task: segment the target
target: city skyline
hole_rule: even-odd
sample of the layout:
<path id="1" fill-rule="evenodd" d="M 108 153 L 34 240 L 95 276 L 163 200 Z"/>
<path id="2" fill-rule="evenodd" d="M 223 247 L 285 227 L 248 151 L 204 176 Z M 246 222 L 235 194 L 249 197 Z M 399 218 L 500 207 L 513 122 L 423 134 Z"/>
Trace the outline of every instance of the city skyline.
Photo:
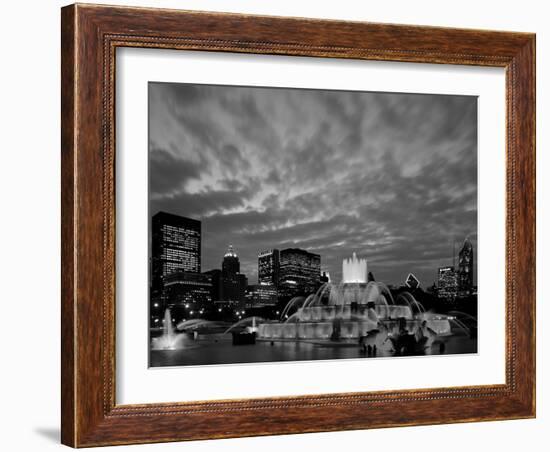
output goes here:
<path id="1" fill-rule="evenodd" d="M 257 253 L 267 248 L 281 249 L 299 247 L 323 256 L 321 268 L 329 272 L 334 280 L 341 278 L 341 260 L 354 252 L 366 258 L 377 279 L 401 284 L 411 270 L 425 287 L 437 280 L 437 268 L 453 262 L 453 243 L 458 249 L 464 237 L 469 237 L 477 251 L 477 102 L 475 97 L 407 94 L 370 93 L 149 83 L 150 129 L 151 214 L 161 209 L 201 220 L 203 225 L 202 267 L 206 270 L 220 267 L 223 251 L 230 242 L 241 257 L 242 269 L 252 283 L 257 280 Z"/>
<path id="2" fill-rule="evenodd" d="M 294 247 L 282 249 L 278 247 L 258 251 L 255 261 L 244 265 L 244 269 L 256 265 L 256 274 L 252 276 L 241 270 L 243 266 L 243 260 L 235 248 L 232 243 L 228 243 L 227 248 L 219 251 L 220 258 L 218 265 L 203 268 L 199 273 L 209 273 L 213 271 L 217 271 L 221 272 L 228 257 L 234 257 L 238 259 L 238 269 L 234 272 L 244 275 L 248 281 L 248 285 L 259 285 L 263 284 L 278 285 L 279 268 L 271 275 L 272 281 L 269 283 L 261 278 L 259 273 L 260 261 L 275 251 L 277 256 L 276 261 L 278 267 L 281 253 L 287 251 L 298 250 L 311 253 L 311 250 L 301 248 L 298 243 Z M 426 288 L 433 284 L 438 285 L 441 271 L 444 268 L 451 268 L 457 272 L 461 266 L 461 255 L 466 246 L 470 246 L 470 253 L 475 256 L 475 249 L 471 243 L 469 237 L 465 237 L 460 248 L 458 254 L 454 248 L 451 265 L 445 262 L 433 269 L 434 275 L 433 281 L 429 282 L 419 282 L 414 274 L 414 269 L 409 270 L 406 277 L 403 281 L 386 281 L 391 285 L 402 286 L 407 285 L 408 281 L 411 277 L 417 282 L 418 286 Z M 172 217 L 179 223 L 193 222 L 199 225 L 199 236 L 203 234 L 200 229 L 201 220 L 185 217 L 177 216 L 173 214 L 161 211 L 156 213 L 153 217 Z M 322 255 L 319 255 L 321 262 L 319 276 L 323 276 L 326 272 L 332 278 L 331 270 L 322 265 Z M 472 264 L 470 279 L 469 286 L 474 286 L 476 271 L 473 270 L 474 266 Z M 202 258 L 202 251 L 201 246 L 204 246 L 204 242 L 199 239 L 198 256 L 199 263 Z M 376 269 L 369 266 L 369 274 L 375 275 Z M 368 256 L 357 255 L 357 256 L 368 261 Z M 180 266 L 183 271 L 183 264 Z M 333 279 L 332 282 L 338 282 Z"/>

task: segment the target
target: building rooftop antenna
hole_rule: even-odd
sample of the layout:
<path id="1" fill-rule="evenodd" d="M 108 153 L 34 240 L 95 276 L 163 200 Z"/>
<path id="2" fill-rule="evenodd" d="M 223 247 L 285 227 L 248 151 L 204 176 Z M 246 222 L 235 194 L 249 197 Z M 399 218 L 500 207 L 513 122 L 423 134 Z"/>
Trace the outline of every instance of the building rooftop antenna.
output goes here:
<path id="1" fill-rule="evenodd" d="M 456 242 L 456 241 L 453 235 L 453 254 L 452 263 L 452 267 L 455 268 L 456 252 L 455 246 Z"/>

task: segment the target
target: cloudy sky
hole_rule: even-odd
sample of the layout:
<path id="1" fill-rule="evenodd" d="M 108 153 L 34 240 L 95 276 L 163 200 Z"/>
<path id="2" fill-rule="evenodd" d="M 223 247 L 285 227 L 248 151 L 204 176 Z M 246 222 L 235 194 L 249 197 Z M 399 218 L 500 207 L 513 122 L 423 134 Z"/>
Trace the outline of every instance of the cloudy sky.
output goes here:
<path id="1" fill-rule="evenodd" d="M 233 244 L 251 284 L 257 281 L 257 252 L 271 248 L 299 247 L 321 254 L 322 269 L 330 272 L 332 280 L 341 280 L 341 260 L 354 252 L 368 259 L 368 266 L 378 280 L 395 284 L 403 282 L 409 272 L 414 273 L 425 287 L 436 279 L 437 267 L 451 264 L 454 241 L 457 251 L 467 235 L 477 251 L 477 102 L 476 97 L 378 93 L 149 83 L 150 210 L 152 215 L 161 210 L 201 220 L 203 231 L 202 269 L 220 268 L 222 257 L 229 243 Z"/>

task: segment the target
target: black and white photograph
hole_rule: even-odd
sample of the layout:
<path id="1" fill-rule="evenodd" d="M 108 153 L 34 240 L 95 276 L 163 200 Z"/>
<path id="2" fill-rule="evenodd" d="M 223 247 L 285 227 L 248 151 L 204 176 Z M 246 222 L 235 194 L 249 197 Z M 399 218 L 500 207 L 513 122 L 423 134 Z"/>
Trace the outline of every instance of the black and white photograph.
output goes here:
<path id="1" fill-rule="evenodd" d="M 149 367 L 157 367 L 345 359 L 366 359 L 477 353 L 478 181 L 478 100 L 476 96 L 375 92 L 148 82 L 149 213 Z"/>

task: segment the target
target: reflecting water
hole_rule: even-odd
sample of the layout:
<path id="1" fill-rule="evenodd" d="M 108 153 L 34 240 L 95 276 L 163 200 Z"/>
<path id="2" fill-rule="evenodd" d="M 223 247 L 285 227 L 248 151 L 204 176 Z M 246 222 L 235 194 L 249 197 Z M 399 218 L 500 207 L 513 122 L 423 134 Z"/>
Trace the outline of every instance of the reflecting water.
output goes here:
<path id="1" fill-rule="evenodd" d="M 251 345 L 232 345 L 231 337 L 227 335 L 204 335 L 194 341 L 195 347 L 182 350 L 165 351 L 157 350 L 151 351 L 151 367 L 164 366 L 199 365 L 216 364 L 249 363 L 314 360 L 372 358 L 367 356 L 356 340 L 334 342 L 326 341 L 287 340 L 259 341 Z M 455 335 L 439 339 L 428 348 L 417 354 L 422 355 L 477 353 L 477 339 L 461 335 Z M 376 357 L 396 356 L 389 343 L 378 347 Z"/>

